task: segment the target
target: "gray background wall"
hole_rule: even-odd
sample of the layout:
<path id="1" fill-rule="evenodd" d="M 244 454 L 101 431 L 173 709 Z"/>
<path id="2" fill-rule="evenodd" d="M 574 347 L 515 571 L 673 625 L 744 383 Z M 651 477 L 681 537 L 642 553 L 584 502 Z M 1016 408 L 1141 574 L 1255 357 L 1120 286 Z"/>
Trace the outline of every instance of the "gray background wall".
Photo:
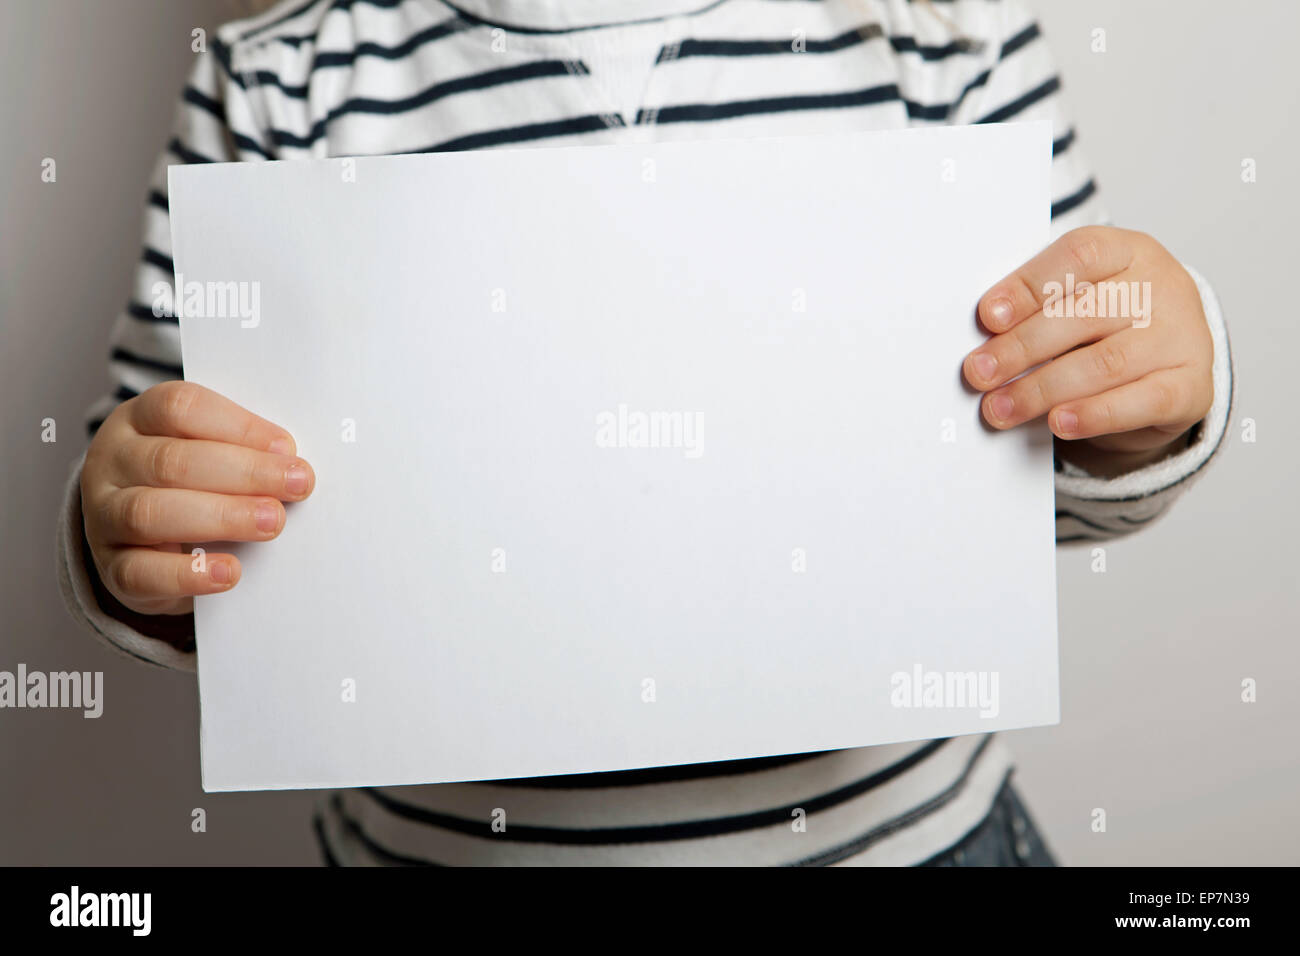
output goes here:
<path id="1" fill-rule="evenodd" d="M 1300 711 L 1296 534 L 1295 356 L 1300 355 L 1294 295 L 1300 95 L 1292 46 L 1300 27 L 1300 6 L 1287 0 L 1102 0 L 1086 3 L 1037 0 L 1042 24 L 1058 56 L 1080 133 L 1116 223 L 1151 232 L 1213 280 L 1228 316 L 1238 376 L 1237 406 L 1225 456 L 1166 520 L 1142 535 L 1109 546 L 1107 573 L 1092 573 L 1088 551 L 1062 550 L 1059 559 L 1063 716 L 1061 726 L 1007 734 L 1019 758 L 1019 784 L 1058 854 L 1069 864 L 1300 864 L 1300 764 L 1295 737 Z M 65 711 L 0 710 L 0 864 L 315 863 L 308 818 L 312 793 L 203 794 L 198 783 L 197 696 L 193 678 L 135 665 L 100 649 L 64 615 L 53 578 L 52 532 L 67 468 L 82 450 L 81 413 L 104 386 L 108 323 L 127 293 L 145 187 L 188 62 L 191 28 L 214 23 L 229 7 L 213 0 L 7 0 L 0 8 L 6 50 L 0 69 L 0 318 L 3 546 L 0 568 L 0 670 L 104 670 L 108 710 L 98 721 Z M 58 160 L 58 184 L 40 183 L 40 162 L 47 155 Z M 1245 156 L 1258 161 L 1258 182 L 1242 184 L 1238 171 Z M 59 422 L 58 443 L 39 442 L 40 420 Z M 208 833 L 190 832 L 194 807 L 207 809 Z M 1258 681 L 1258 702 L 1240 702 L 1241 680 Z M 1240 441 L 1242 418 L 1257 421 L 1257 442 Z M 1089 50 L 1095 27 L 1106 29 L 1107 53 Z M 1106 833 L 1090 830 L 1093 808 L 1107 811 Z"/>

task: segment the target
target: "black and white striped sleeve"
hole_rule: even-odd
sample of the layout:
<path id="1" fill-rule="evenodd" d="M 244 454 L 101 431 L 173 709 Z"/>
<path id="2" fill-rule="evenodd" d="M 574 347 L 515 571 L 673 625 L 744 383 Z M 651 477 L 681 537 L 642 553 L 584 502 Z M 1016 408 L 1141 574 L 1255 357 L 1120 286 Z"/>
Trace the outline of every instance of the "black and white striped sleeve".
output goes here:
<path id="1" fill-rule="evenodd" d="M 110 390 L 91 407 L 86 422 L 92 436 L 117 405 L 164 381 L 183 378 L 178 321 L 169 309 L 174 285 L 166 167 L 175 164 L 244 161 L 272 158 L 262 143 L 253 103 L 230 68 L 230 49 L 213 36 L 210 51 L 198 55 L 178 104 L 170 139 L 153 172 L 144 209 L 143 240 L 128 301 L 116 319 L 110 339 Z M 114 649 L 163 666 L 193 670 L 192 641 L 178 643 L 174 632 L 186 622 L 162 619 L 156 621 L 118 609 L 107 609 L 84 538 L 80 490 L 81 459 L 77 461 L 67 484 L 57 540 L 57 562 L 62 595 L 72 615 Z M 157 630 L 157 635 L 146 634 L 142 629 Z"/>
<path id="2" fill-rule="evenodd" d="M 1023 3 L 1008 0 L 1000 5 L 995 40 L 987 44 L 983 71 L 971 81 L 975 87 L 963 100 L 953 120 L 964 123 L 1014 122 L 1046 119 L 1053 124 L 1051 237 L 1055 239 L 1078 227 L 1110 224 L 1077 132 L 1068 117 L 1059 73 L 1045 38 Z M 1185 265 L 1197 285 L 1214 345 L 1213 377 L 1214 399 L 1207 416 L 1193 428 L 1186 447 L 1162 461 L 1114 478 L 1095 477 L 1067 462 L 1057 460 L 1056 489 L 1056 530 L 1058 543 L 1098 541 L 1129 534 L 1159 517 L 1200 476 L 1222 446 L 1230 417 L 1233 383 L 1228 333 L 1216 295 L 1204 277 Z"/>

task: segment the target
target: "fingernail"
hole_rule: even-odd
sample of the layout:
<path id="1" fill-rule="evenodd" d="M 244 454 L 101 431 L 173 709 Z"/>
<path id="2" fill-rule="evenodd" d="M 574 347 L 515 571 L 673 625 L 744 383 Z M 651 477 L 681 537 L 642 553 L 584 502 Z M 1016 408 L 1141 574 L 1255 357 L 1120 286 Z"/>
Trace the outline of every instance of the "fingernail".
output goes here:
<path id="1" fill-rule="evenodd" d="M 295 464 L 286 469 L 284 484 L 286 492 L 293 496 L 300 496 L 306 493 L 308 489 L 309 477 L 306 468 L 299 464 Z"/>
<path id="2" fill-rule="evenodd" d="M 989 354 L 984 352 L 976 352 L 972 359 L 972 365 L 979 379 L 986 381 L 991 381 L 995 376 L 998 364 L 996 358 Z"/>
<path id="3" fill-rule="evenodd" d="M 1005 420 L 1010 417 L 1014 407 L 1014 403 L 1011 397 L 1004 393 L 997 393 L 990 400 L 990 408 L 995 418 L 999 420 Z"/>
<path id="4" fill-rule="evenodd" d="M 1012 306 L 1009 300 L 1002 298 L 997 298 L 990 301 L 988 308 L 988 313 L 990 317 L 997 325 L 1001 326 L 1010 323 L 1012 316 Z"/>
<path id="5" fill-rule="evenodd" d="M 280 454 L 289 455 L 293 453 L 293 443 L 287 439 L 281 438 L 276 438 L 270 445 L 268 450 L 273 453 Z"/>
<path id="6" fill-rule="evenodd" d="M 213 563 L 210 567 L 210 576 L 212 581 L 217 584 L 224 585 L 229 584 L 233 578 L 233 570 L 229 563 L 224 561 Z"/>
<path id="7" fill-rule="evenodd" d="M 264 532 L 270 532 L 275 530 L 279 522 L 279 510 L 277 506 L 264 502 L 256 505 L 254 517 L 257 530 Z"/>
<path id="8" fill-rule="evenodd" d="M 1067 434 L 1075 432 L 1078 427 L 1078 417 L 1076 413 L 1068 410 L 1061 410 L 1057 412 L 1057 423 L 1058 431 Z"/>

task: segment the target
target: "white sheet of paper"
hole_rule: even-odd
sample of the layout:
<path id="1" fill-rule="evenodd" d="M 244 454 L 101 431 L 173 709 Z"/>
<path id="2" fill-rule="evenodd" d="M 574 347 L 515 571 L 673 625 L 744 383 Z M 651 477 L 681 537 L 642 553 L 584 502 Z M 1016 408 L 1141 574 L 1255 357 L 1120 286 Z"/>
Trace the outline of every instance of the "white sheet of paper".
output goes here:
<path id="1" fill-rule="evenodd" d="M 1051 435 L 1042 424 L 997 434 L 979 423 L 978 396 L 960 382 L 960 361 L 982 339 L 973 308 L 987 286 L 1044 246 L 1049 236 L 1050 127 L 1039 123 L 971 128 L 170 168 L 170 201 L 186 375 L 292 431 L 318 485 L 273 543 L 234 546 L 245 570 L 232 593 L 196 601 L 205 790 L 428 783 L 611 770 L 841 748 L 1054 723 L 1058 713 Z M 259 291 L 258 313 L 194 297 L 231 281 Z M 983 706 L 959 689 L 984 689 Z"/>

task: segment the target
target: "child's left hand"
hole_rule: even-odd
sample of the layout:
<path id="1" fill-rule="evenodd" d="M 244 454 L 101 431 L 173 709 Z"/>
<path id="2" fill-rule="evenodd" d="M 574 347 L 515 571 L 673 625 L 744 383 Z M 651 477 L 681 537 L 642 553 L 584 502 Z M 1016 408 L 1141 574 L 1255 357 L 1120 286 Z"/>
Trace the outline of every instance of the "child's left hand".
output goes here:
<path id="1" fill-rule="evenodd" d="M 1066 234 L 988 291 L 979 302 L 978 318 L 994 336 L 964 359 L 965 380 L 984 393 L 982 415 L 995 428 L 1006 429 L 1046 415 L 1061 455 L 1097 475 L 1112 476 L 1161 459 L 1184 443 L 1187 431 L 1205 416 L 1213 400 L 1213 343 L 1194 279 L 1162 245 L 1146 234 L 1110 227 L 1083 227 Z M 1009 381 L 1042 362 L 1042 366 L 1014 381 Z M 1080 289 L 1091 282 L 1093 288 L 1080 297 Z M 1086 308 L 1089 297 L 1097 307 Z"/>

